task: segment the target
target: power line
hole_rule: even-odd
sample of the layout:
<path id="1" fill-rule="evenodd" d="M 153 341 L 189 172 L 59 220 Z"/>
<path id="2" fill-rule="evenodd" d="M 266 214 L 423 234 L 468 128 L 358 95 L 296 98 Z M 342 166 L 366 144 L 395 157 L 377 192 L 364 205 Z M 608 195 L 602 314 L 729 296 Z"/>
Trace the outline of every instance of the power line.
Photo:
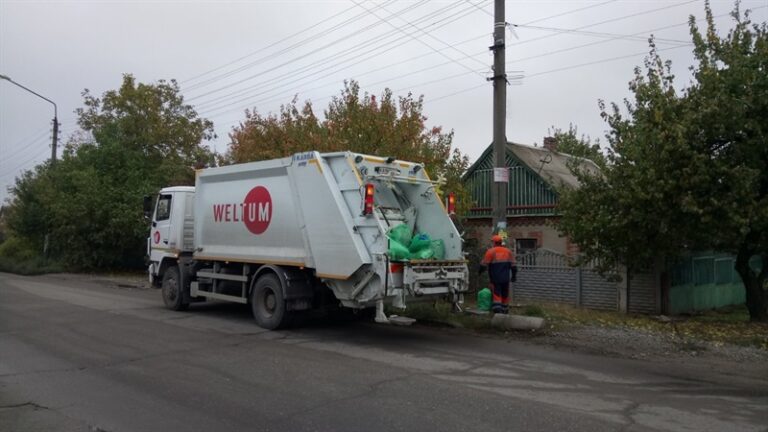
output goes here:
<path id="1" fill-rule="evenodd" d="M 544 17 L 527 22 L 526 25 L 551 19 L 586 10 L 605 5 L 617 1 L 615 0 L 609 0 L 600 3 L 579 8 Z M 222 109 L 226 106 L 231 106 L 237 103 L 247 100 L 246 98 L 242 98 L 232 104 L 213 107 L 214 110 Z M 203 104 L 225 99 L 224 96 L 213 100 L 205 101 Z M 487 36 L 479 36 L 474 38 L 465 41 L 467 42 Z M 226 114 L 233 111 L 232 110 L 215 115 L 214 117 Z M 254 97 L 268 92 L 262 92 L 255 95 L 250 96 Z M 228 97 L 236 94 L 239 92 L 234 92 L 226 96 Z M 468 2 L 473 7 L 477 7 L 474 3 Z M 479 54 L 474 54 L 475 56 L 486 52 L 482 50 Z M 245 91 L 247 91 L 254 88 L 253 86 Z M 369 56 L 368 59 L 375 57 L 375 56 Z M 255 87 L 264 87 L 262 85 Z M 414 58 L 422 57 L 421 55 Z M 369 72 L 363 73 L 368 75 Z M 483 9 L 478 7 L 481 11 Z M 390 51 L 388 49 L 384 52 Z M 279 87 L 286 87 L 284 85 Z M 324 76 L 330 75 L 329 73 Z M 403 63 L 402 61 L 397 63 Z M 327 68 L 323 70 L 329 69 Z"/>
<path id="2" fill-rule="evenodd" d="M 632 35 L 625 35 L 613 33 L 583 31 L 572 29 L 567 29 L 551 27 L 533 26 L 522 24 L 511 24 L 515 27 L 558 32 L 563 33 L 577 34 L 582 35 L 600 37 L 614 39 L 638 40 L 638 38 Z M 670 43 L 685 44 L 690 42 L 674 39 L 658 38 L 657 41 Z M 643 41 L 648 40 L 640 37 L 639 39 Z"/>
<path id="3" fill-rule="evenodd" d="M 6 178 L 11 175 L 17 175 L 19 170 L 26 166 L 30 162 L 43 156 L 47 154 L 49 150 L 45 147 L 42 152 L 39 152 L 31 157 L 25 160 L 19 164 L 11 170 L 0 176 L 0 178 Z"/>
<path id="4" fill-rule="evenodd" d="M 18 154 L 19 151 L 27 149 L 29 147 L 18 147 L 26 143 L 27 145 L 31 142 L 35 142 L 39 140 L 51 130 L 47 127 L 39 130 L 32 135 L 17 142 L 13 146 L 9 147 L 14 150 L 12 151 L 3 158 L 6 160 L 13 155 Z"/>
<path id="5" fill-rule="evenodd" d="M 241 96 L 236 102 L 224 104 L 231 105 L 248 100 L 283 87 L 294 85 L 295 81 L 308 78 L 351 61 L 355 63 L 348 66 L 353 66 L 392 49 L 399 45 L 394 45 L 388 49 L 378 54 L 375 52 L 389 45 L 404 40 L 406 36 L 401 36 L 393 40 L 389 40 L 390 36 L 395 35 L 396 31 L 391 31 L 384 35 L 370 38 L 358 44 L 357 49 L 368 49 L 369 53 L 374 53 L 362 59 L 353 52 L 341 52 L 333 55 L 323 60 L 316 61 L 280 77 L 269 79 L 258 84 L 242 89 L 203 102 L 197 105 L 202 106 L 227 99 L 231 96 Z M 431 18 L 456 7 L 456 3 L 432 12 L 417 20 L 421 22 Z M 283 81 L 281 85 L 253 94 L 259 89 L 268 87 L 274 82 Z M 452 14 L 432 24 L 432 26 L 448 19 L 454 20 L 459 18 L 453 18 L 456 14 Z M 330 63 L 330 66 L 318 70 L 317 68 Z M 295 77 L 294 82 L 290 82 L 285 79 Z M 306 71 L 311 73 L 302 76 Z M 446 23 L 436 28 L 442 27 Z M 370 46 L 378 43 L 378 45 Z"/>
<path id="6" fill-rule="evenodd" d="M 573 47 L 548 52 L 513 61 L 507 64 L 518 63 L 525 60 L 529 60 L 546 56 L 552 54 L 607 42 L 623 38 L 628 35 L 615 34 L 612 39 L 594 42 Z M 611 19 L 580 27 L 577 30 L 620 20 L 666 9 L 699 0 L 693 0 L 675 5 L 662 7 Z M 674 24 L 676 25 L 662 27 L 655 29 L 639 32 L 628 36 L 634 36 L 640 34 L 685 25 L 688 23 Z M 477 85 L 465 90 L 461 90 L 447 96 L 450 96 L 483 87 L 481 85 Z M 454 78 L 458 75 L 451 76 L 431 81 L 430 84 Z M 548 71 L 526 76 L 527 78 L 560 70 L 561 69 Z M 672 48 L 677 48 L 692 45 L 687 42 Z M 716 16 L 719 17 L 730 14 L 723 14 Z M 536 38 L 536 40 L 545 38 L 550 36 L 546 36 L 541 38 Z M 636 54 L 628 56 L 629 57 L 637 56 Z M 528 42 L 533 40 L 523 41 Z M 443 97 L 437 98 L 442 99 Z"/>
<path id="7" fill-rule="evenodd" d="M 690 3 L 691 1 L 680 3 L 675 5 L 669 6 L 669 5 L 662 7 L 640 12 L 614 18 L 596 23 L 589 24 L 585 26 L 579 27 L 579 29 L 591 27 L 606 23 L 619 21 L 625 19 L 662 10 L 681 5 L 681 4 Z M 461 75 L 466 75 L 470 73 L 462 73 L 464 74 L 452 75 L 448 77 L 435 80 L 428 82 L 431 83 L 454 78 Z M 229 111 L 222 112 L 212 116 L 211 118 L 227 114 L 236 110 L 227 110 Z M 605 40 L 583 45 L 585 46 L 592 45 L 598 43 L 602 43 L 607 42 L 610 40 Z M 542 54 L 528 58 L 528 59 L 532 58 L 541 57 L 545 55 L 549 55 L 549 53 L 544 53 L 546 54 Z M 213 109 L 215 110 L 221 109 L 231 105 L 225 105 Z M 627 35 L 614 35 L 614 38 L 624 37 Z M 478 55 L 486 51 L 482 51 L 474 55 Z M 559 14 L 554 15 L 556 16 L 562 16 L 563 13 Z M 602 5 L 610 2 L 606 2 L 599 4 Z M 536 39 L 543 39 L 549 36 L 544 36 L 546 37 Z M 327 99 L 325 97 L 317 100 Z M 582 10 L 585 8 L 581 8 L 577 10 Z M 539 19 L 537 21 L 541 21 L 544 19 Z M 476 89 L 481 86 L 475 86 Z M 246 100 L 242 99 L 238 102 Z M 570 49 L 575 49 L 575 47 Z M 592 5 L 593 7 L 596 5 Z M 424 69 L 420 70 L 423 71 Z"/>
<path id="8" fill-rule="evenodd" d="M 253 56 L 267 50 L 310 30 L 336 18 L 354 9 L 357 7 L 353 5 L 331 16 L 297 32 L 250 53 L 240 57 L 225 64 L 181 81 L 182 84 L 192 81 L 237 63 L 245 59 Z M 318 37 L 316 34 L 314 37 Z"/>
<path id="9" fill-rule="evenodd" d="M 555 14 L 550 16 L 544 17 L 530 21 L 529 23 L 541 22 L 551 18 L 558 17 L 604 5 L 617 0 L 610 0 L 605 2 L 604 2 Z M 247 100 L 246 98 L 242 98 L 232 104 L 216 106 L 212 109 L 216 110 Z M 213 100 L 206 101 L 202 104 L 210 103 L 225 99 L 225 97 L 220 97 Z M 263 87 L 264 84 L 245 89 L 249 90 L 255 87 Z M 267 91 L 250 96 L 253 97 L 266 93 Z M 234 92 L 226 96 L 228 97 L 236 94 L 239 92 Z M 478 39 L 486 36 L 479 36 L 470 40 Z M 231 111 L 221 113 L 215 116 L 226 114 Z M 469 2 L 472 7 L 474 7 L 474 3 Z M 375 55 L 367 57 L 370 58 L 376 57 Z M 280 86 L 284 88 L 287 84 Z M 324 76 L 330 75 L 329 73 Z M 485 51 L 480 52 L 484 53 Z M 474 55 L 481 54 L 479 53 Z M 323 70 L 329 69 L 327 68 Z"/>
<path id="10" fill-rule="evenodd" d="M 327 29 L 303 39 L 279 51 L 273 52 L 235 69 L 221 74 L 193 85 L 186 89 L 188 91 L 195 90 L 229 77 L 273 59 L 278 58 L 286 54 L 295 49 L 320 39 L 340 29 L 364 16 L 366 14 L 362 12 L 341 22 Z M 395 0 L 388 0 L 377 8 L 394 1 Z"/>
<path id="11" fill-rule="evenodd" d="M 594 8 L 604 6 L 604 5 L 618 1 L 619 0 L 609 0 L 603 2 L 578 8 L 542 18 L 541 18 L 526 22 L 525 25 L 528 25 L 544 21 L 575 13 Z"/>
<path id="12" fill-rule="evenodd" d="M 314 79 L 323 78 L 333 74 L 346 67 L 350 67 L 394 49 L 400 45 L 392 45 L 383 51 L 377 53 L 376 51 L 392 43 L 404 40 L 407 36 L 402 36 L 394 40 L 382 43 L 370 50 L 371 54 L 361 60 L 359 57 L 353 57 L 319 70 L 315 70 L 311 67 L 307 68 L 313 71 L 307 75 L 302 76 L 296 79 L 307 79 L 325 71 L 332 69 L 350 61 L 356 61 L 352 64 L 341 68 Z M 210 108 L 212 110 L 218 110 L 250 100 L 257 96 L 274 91 L 283 87 L 294 85 L 294 83 L 287 82 L 275 87 L 271 88 L 258 93 L 245 96 L 235 101 L 227 101 L 227 103 Z M 449 20 L 436 28 L 439 28 L 468 14 L 466 10 L 462 10 L 431 24 L 434 25 L 447 20 Z M 265 84 L 257 85 L 245 90 L 248 91 L 260 88 Z M 343 57 L 347 55 L 342 53 L 330 58 L 335 61 L 335 57 Z M 212 100 L 214 101 L 223 99 L 222 97 Z M 379 39 L 373 38 L 373 42 Z M 219 115 L 226 114 L 221 112 Z"/>
<path id="13" fill-rule="evenodd" d="M 277 65 L 229 84 L 224 85 L 218 88 L 190 98 L 188 100 L 194 100 L 224 90 L 253 79 L 293 63 L 303 58 L 298 56 Z M 326 49 L 339 43 L 348 41 L 350 35 L 346 35 L 330 42 L 314 50 L 312 54 L 316 54 Z M 420 6 L 426 3 L 427 0 L 421 0 L 395 13 L 396 14 L 401 14 Z M 382 24 L 381 22 L 377 22 L 364 27 L 364 28 L 353 33 L 358 33 L 369 30 Z M 263 60 L 259 60 L 258 62 L 254 62 L 253 64 L 257 64 Z"/>
<path id="14" fill-rule="evenodd" d="M 362 5 L 355 0 L 350 0 L 355 4 L 362 8 L 377 18 L 384 21 L 395 29 L 405 34 L 411 38 L 427 47 L 434 52 L 448 59 L 466 69 L 470 69 L 462 63 L 454 59 L 420 39 L 414 36 L 413 33 L 407 33 L 401 28 L 393 24 L 385 18 L 380 17 L 373 12 Z M 403 21 L 411 27 L 423 34 L 428 36 L 446 46 L 453 49 L 463 55 L 464 57 L 474 61 L 479 62 L 478 60 L 471 57 L 462 51 L 455 47 L 446 43 L 410 22 L 400 18 L 401 21 Z M 476 5 L 470 1 L 466 2 L 474 6 Z M 488 66 L 487 65 L 480 63 L 484 66 Z"/>
<path id="15" fill-rule="evenodd" d="M 644 15 L 670 9 L 692 3 L 697 2 L 702 0 L 687 0 L 687 1 L 639 12 L 593 23 L 568 30 L 574 31 L 578 31 L 598 26 Z M 546 39 L 557 36 L 564 33 L 561 32 L 526 40 L 513 43 L 507 45 L 517 46 Z M 524 25 L 532 24 L 530 22 Z"/>
<path id="16" fill-rule="evenodd" d="M 577 64 L 548 70 L 539 72 L 526 76 L 526 79 L 558 72 L 605 63 L 615 61 L 631 58 L 634 58 L 641 55 L 647 54 L 647 51 L 642 51 L 636 53 L 620 56 L 602 59 L 594 61 Z M 435 98 L 429 99 L 424 102 L 428 103 L 435 102 L 447 98 L 474 90 L 482 86 L 475 86 Z M 685 44 L 656 50 L 660 52 L 686 47 Z"/>

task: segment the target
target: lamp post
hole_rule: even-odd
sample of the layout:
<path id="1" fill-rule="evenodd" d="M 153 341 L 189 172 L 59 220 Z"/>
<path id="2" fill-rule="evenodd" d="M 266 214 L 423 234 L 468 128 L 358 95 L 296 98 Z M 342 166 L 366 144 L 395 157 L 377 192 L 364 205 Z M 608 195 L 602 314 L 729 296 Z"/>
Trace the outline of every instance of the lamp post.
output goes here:
<path id="1" fill-rule="evenodd" d="M 0 74 L 0 80 L 5 80 L 27 91 L 52 104 L 54 108 L 53 130 L 52 145 L 52 151 L 51 158 L 52 164 L 55 164 L 57 152 L 58 130 L 57 107 L 56 103 L 51 100 L 32 90 L 14 81 L 9 77 L 5 75 Z"/>
<path id="2" fill-rule="evenodd" d="M 5 80 L 23 89 L 48 102 L 52 104 L 54 108 L 54 115 L 53 124 L 51 164 L 55 164 L 57 151 L 58 131 L 57 106 L 55 102 L 28 88 L 14 81 L 8 76 L 0 74 L 0 80 Z M 48 257 L 49 243 L 49 233 L 46 233 L 44 240 L 43 253 L 46 258 Z"/>

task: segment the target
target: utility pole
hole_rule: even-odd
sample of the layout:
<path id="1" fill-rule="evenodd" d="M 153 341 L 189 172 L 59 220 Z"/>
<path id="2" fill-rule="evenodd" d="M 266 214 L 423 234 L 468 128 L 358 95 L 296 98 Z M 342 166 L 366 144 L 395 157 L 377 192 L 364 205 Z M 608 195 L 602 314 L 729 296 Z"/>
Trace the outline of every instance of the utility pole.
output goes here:
<path id="1" fill-rule="evenodd" d="M 14 81 L 9 77 L 5 75 L 0 74 L 0 80 L 5 80 L 23 89 L 48 102 L 52 104 L 54 108 L 53 130 L 52 137 L 52 142 L 51 149 L 52 147 L 51 163 L 55 165 L 57 153 L 58 131 L 57 106 L 53 101 L 30 89 Z"/>
<path id="2" fill-rule="evenodd" d="M 494 233 L 502 232 L 506 235 L 507 207 L 507 195 L 509 172 L 506 163 L 506 93 L 507 79 L 505 67 L 505 32 L 506 28 L 505 13 L 505 0 L 495 0 L 493 45 L 489 48 L 494 52 L 493 78 L 491 78 L 494 87 L 493 110 L 493 133 L 494 165 L 492 200 L 494 229 Z"/>
<path id="3" fill-rule="evenodd" d="M 55 109 L 55 115 L 53 121 L 52 145 L 51 162 L 53 166 L 56 163 L 57 157 L 58 130 L 59 125 L 56 111 Z"/>

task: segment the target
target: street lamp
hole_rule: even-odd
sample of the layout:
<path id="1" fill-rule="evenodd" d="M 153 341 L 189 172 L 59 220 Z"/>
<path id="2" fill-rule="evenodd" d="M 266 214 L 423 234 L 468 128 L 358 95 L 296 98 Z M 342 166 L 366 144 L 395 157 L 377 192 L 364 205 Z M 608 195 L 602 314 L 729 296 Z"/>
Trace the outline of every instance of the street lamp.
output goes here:
<path id="1" fill-rule="evenodd" d="M 52 163 L 56 162 L 57 145 L 58 137 L 58 126 L 57 111 L 57 107 L 56 103 L 51 100 L 28 88 L 14 81 L 9 77 L 5 75 L 0 74 L 0 80 L 5 80 L 35 95 L 50 103 L 54 106 L 53 132 L 52 143 L 52 153 L 51 157 Z"/>

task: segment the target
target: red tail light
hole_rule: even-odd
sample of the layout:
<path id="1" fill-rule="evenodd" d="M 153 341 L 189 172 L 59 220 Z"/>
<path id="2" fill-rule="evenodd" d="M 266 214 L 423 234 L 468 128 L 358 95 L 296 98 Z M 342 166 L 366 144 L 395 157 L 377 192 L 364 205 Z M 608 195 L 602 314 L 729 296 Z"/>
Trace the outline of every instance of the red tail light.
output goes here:
<path id="1" fill-rule="evenodd" d="M 363 214 L 368 215 L 373 213 L 374 199 L 374 193 L 375 189 L 374 185 L 369 183 L 365 185 L 365 190 L 364 203 Z"/>
<path id="2" fill-rule="evenodd" d="M 455 194 L 453 193 L 449 193 L 448 196 L 448 201 L 447 210 L 449 214 L 455 214 Z"/>

